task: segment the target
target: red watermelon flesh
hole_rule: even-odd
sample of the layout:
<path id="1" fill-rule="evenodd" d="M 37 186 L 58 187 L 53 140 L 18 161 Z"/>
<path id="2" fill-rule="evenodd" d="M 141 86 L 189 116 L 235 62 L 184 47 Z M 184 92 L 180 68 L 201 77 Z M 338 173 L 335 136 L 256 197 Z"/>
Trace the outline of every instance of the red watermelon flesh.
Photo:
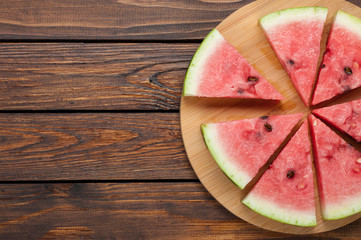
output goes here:
<path id="1" fill-rule="evenodd" d="M 202 125 L 202 130 L 206 144 L 213 157 L 221 168 L 230 179 L 242 189 L 255 177 L 259 170 L 268 160 L 301 118 L 303 114 L 297 114 L 272 116 L 259 118 L 247 119 Z"/>
<path id="2" fill-rule="evenodd" d="M 185 78 L 183 94 L 185 96 L 212 97 L 233 98 L 254 98 L 261 99 L 282 100 L 283 96 L 262 76 L 254 68 L 237 50 L 237 49 L 227 42 L 221 34 L 215 28 L 204 40 L 194 56 L 189 67 Z"/>
<path id="3" fill-rule="evenodd" d="M 320 7 L 303 7 L 287 9 L 269 14 L 261 18 L 259 22 L 270 44 L 282 65 L 287 72 L 293 84 L 305 105 L 309 106 L 309 100 L 316 76 L 318 60 L 320 53 L 320 42 L 324 24 L 327 14 L 327 9 Z"/>
<path id="4" fill-rule="evenodd" d="M 327 220 L 338 219 L 346 217 L 361 211 L 361 153 L 356 150 L 350 145 L 318 119 L 310 114 L 309 119 L 314 150 L 318 183 L 319 193 L 323 218 Z"/>
<path id="5" fill-rule="evenodd" d="M 361 72 L 360 68 L 361 62 L 361 20 L 353 16 L 341 11 L 338 11 L 333 24 L 328 40 L 327 46 L 321 67 L 317 84 L 315 90 L 314 97 L 312 103 L 314 105 L 330 99 L 340 94 L 344 93 L 361 86 Z"/>
<path id="6" fill-rule="evenodd" d="M 361 100 L 356 100 L 349 102 L 345 103 L 327 107 L 319 109 L 313 110 L 313 113 L 334 126 L 340 130 L 345 132 L 355 139 L 357 141 L 361 142 Z"/>
<path id="7" fill-rule="evenodd" d="M 281 222 L 301 226 L 316 226 L 316 220 L 313 175 L 311 153 L 311 145 L 308 139 L 308 125 L 305 122 L 288 143 L 269 168 L 244 199 L 242 202 L 255 211 L 263 215 Z"/>

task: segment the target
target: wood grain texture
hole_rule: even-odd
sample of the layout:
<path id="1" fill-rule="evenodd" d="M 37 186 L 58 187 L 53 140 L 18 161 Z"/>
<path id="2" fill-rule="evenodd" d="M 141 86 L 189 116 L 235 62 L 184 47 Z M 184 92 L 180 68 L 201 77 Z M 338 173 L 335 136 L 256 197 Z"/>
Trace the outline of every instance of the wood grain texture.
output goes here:
<path id="1" fill-rule="evenodd" d="M 57 110 L 62 109 L 85 110 L 178 110 L 184 77 L 189 63 L 199 44 L 133 43 L 118 44 L 114 43 L 105 44 L 101 43 L 2 43 L 0 47 L 0 110 Z"/>
<path id="2" fill-rule="evenodd" d="M 133 40 L 137 40 L 201 39 L 222 20 L 230 14 L 250 1 L 246 0 L 237 1 L 231 0 L 218 1 L 208 0 L 199 0 L 195 1 L 181 0 L 146 1 L 130 0 L 82 0 L 76 1 L 16 0 L 12 1 L 0 0 L 0 39 L 89 39 Z"/>
<path id="3" fill-rule="evenodd" d="M 81 113 L 47 114 L 0 114 L 0 180 L 5 181 L 32 180 L 76 180 L 157 179 L 196 179 L 185 154 L 181 138 L 179 123 L 179 114 L 175 113 Z"/>
<path id="4" fill-rule="evenodd" d="M 0 200 L 0 239 L 128 239 L 286 239 L 361 239 L 360 220 L 342 228 L 331 232 L 311 235 L 305 237 L 276 233 L 261 229 L 239 219 L 227 211 L 210 196 L 200 183 L 188 183 L 177 182 L 173 183 L 75 183 L 53 184 L 0 184 L 1 195 Z"/>

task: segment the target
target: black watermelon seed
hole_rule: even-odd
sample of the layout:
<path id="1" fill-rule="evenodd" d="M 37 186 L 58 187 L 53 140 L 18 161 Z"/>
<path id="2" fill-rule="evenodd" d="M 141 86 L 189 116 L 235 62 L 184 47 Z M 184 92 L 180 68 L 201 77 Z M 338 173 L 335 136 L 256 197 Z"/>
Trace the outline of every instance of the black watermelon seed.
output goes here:
<path id="1" fill-rule="evenodd" d="M 290 65 L 294 65 L 296 63 L 291 59 L 288 61 Z"/>
<path id="2" fill-rule="evenodd" d="M 253 82 L 254 83 L 259 81 L 259 78 L 253 76 L 249 76 L 251 77 L 248 77 L 247 81 L 249 82 Z"/>
<path id="3" fill-rule="evenodd" d="M 240 88 L 236 91 L 240 94 L 243 94 L 244 92 L 244 90 Z"/>
<path id="4" fill-rule="evenodd" d="M 263 117 L 259 117 L 262 119 L 268 119 L 268 116 L 261 116 Z"/>
<path id="5" fill-rule="evenodd" d="M 288 170 L 287 177 L 288 178 L 293 178 L 295 174 L 295 171 L 294 170 L 290 170 L 289 172 Z"/>
<path id="6" fill-rule="evenodd" d="M 272 127 L 269 123 L 265 123 L 264 126 L 266 130 L 266 131 L 271 132 L 272 132 Z"/>
<path id="7" fill-rule="evenodd" d="M 321 67 L 321 68 L 325 68 L 325 64 L 324 63 Z"/>
<path id="8" fill-rule="evenodd" d="M 351 68 L 347 67 L 345 67 L 344 70 L 347 75 L 352 75 L 352 72 Z"/>

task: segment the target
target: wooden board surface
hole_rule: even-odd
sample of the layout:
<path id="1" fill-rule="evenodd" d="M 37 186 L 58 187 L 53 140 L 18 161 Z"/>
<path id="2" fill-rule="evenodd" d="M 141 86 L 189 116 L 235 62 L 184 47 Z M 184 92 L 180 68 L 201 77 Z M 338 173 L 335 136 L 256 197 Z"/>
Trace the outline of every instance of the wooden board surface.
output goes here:
<path id="1" fill-rule="evenodd" d="M 259 215 L 240 203 L 241 199 L 245 196 L 245 192 L 236 187 L 223 173 L 212 158 L 204 143 L 200 129 L 200 125 L 205 123 L 257 117 L 265 115 L 286 114 L 298 112 L 309 113 L 309 109 L 304 106 L 292 85 L 286 73 L 281 66 L 269 45 L 261 29 L 258 25 L 258 19 L 269 13 L 290 7 L 307 6 L 323 6 L 329 9 L 326 26 L 323 36 L 321 51 L 325 49 L 326 40 L 331 24 L 332 15 L 339 9 L 354 15 L 361 17 L 361 9 L 352 4 L 342 0 L 297 1 L 293 0 L 259 0 L 240 9 L 225 19 L 217 28 L 231 44 L 235 46 L 243 56 L 251 62 L 255 68 L 279 90 L 286 99 L 280 103 L 267 101 L 247 100 L 210 99 L 183 97 L 181 103 L 181 119 L 183 139 L 189 159 L 198 177 L 207 189 L 220 203 L 237 216 L 259 227 L 280 232 L 299 234 L 307 234 L 328 231 L 345 225 L 359 218 L 361 213 L 344 219 L 332 221 L 324 221 L 320 215 L 319 205 L 317 205 L 317 219 L 318 225 L 314 227 L 300 227 L 283 224 Z M 360 97 L 360 91 L 354 91 L 346 97 L 343 101 Z"/>
<path id="2" fill-rule="evenodd" d="M 235 239 L 328 239 L 361 239 L 360 219 L 340 229 L 329 232 L 299 237 L 264 230 L 238 218 L 221 206 L 202 186 L 197 180 L 185 154 L 181 141 L 178 110 L 182 83 L 187 65 L 200 41 L 209 31 L 231 13 L 254 0 L 164 0 L 160 1 L 118 0 L 84 0 L 74 1 L 16 0 L 12 1 L 0 0 L 0 65 L 1 69 L 0 106 L 0 177 L 0 239 Z M 81 152 L 65 147 L 69 139 L 84 148 Z M 139 135 L 122 145 L 123 141 L 133 133 Z M 55 153 L 63 153 L 54 162 L 50 156 Z M 360 5 L 361 0 L 349 0 Z M 24 148 L 17 148 L 21 144 L 29 144 Z M 94 142 L 100 142 L 100 147 L 95 147 Z M 9 147 L 8 140 L 14 144 Z"/>
<path id="3" fill-rule="evenodd" d="M 0 76 L 1 80 L 0 97 L 0 110 L 129 110 L 179 110 L 180 97 L 182 88 L 182 82 L 189 63 L 198 45 L 193 43 L 61 43 L 1 43 L 0 48 Z"/>
<path id="4" fill-rule="evenodd" d="M 76 1 L 38 0 L 0 0 L 0 39 L 20 40 L 45 39 L 102 40 L 178 40 L 201 39 L 211 29 L 232 12 L 245 5 L 249 1 L 245 0 L 236 1 L 232 0 L 217 1 L 213 0 L 200 0 L 196 1 L 178 0 L 147 1 L 131 0 L 80 0 Z"/>
<path id="5" fill-rule="evenodd" d="M 261 229 L 241 220 L 222 207 L 203 187 L 200 182 L 134 182 L 112 183 L 86 183 L 0 184 L 0 239 L 124 239 L 128 240 L 139 239 L 180 239 L 184 240 L 201 239 L 227 240 L 232 239 L 242 239 L 255 240 L 276 239 L 316 240 L 325 239 L 361 239 L 360 227 L 361 219 L 341 229 L 326 233 L 298 237 L 287 234 L 276 233 Z"/>
<path id="6" fill-rule="evenodd" d="M 197 179 L 187 159 L 181 139 L 178 113 L 99 113 L 0 113 L 0 181 L 36 181 L 69 180 L 127 180 L 131 179 L 144 180 L 177 179 Z"/>

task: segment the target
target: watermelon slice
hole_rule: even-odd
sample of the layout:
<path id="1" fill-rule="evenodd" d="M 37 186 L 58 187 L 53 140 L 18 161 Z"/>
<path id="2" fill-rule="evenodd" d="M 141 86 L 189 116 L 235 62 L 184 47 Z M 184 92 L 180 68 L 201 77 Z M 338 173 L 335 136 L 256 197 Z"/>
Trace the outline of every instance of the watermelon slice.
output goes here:
<path id="1" fill-rule="evenodd" d="M 316 220 L 314 190 L 311 151 L 311 145 L 308 139 L 308 128 L 305 122 L 286 146 L 261 178 L 244 199 L 243 203 L 255 211 L 263 215 L 278 221 L 294 225 L 303 226 L 316 226 Z"/>
<path id="2" fill-rule="evenodd" d="M 356 150 L 350 145 L 318 119 L 311 115 L 309 117 L 311 129 L 315 158 L 321 208 L 323 218 L 327 220 L 338 219 L 346 217 L 361 211 L 361 153 Z"/>
<path id="3" fill-rule="evenodd" d="M 291 8 L 269 14 L 260 19 L 259 23 L 263 30 L 270 44 L 277 56 L 280 62 L 289 75 L 293 84 L 300 96 L 303 102 L 308 106 L 309 101 L 316 75 L 318 61 L 320 53 L 320 44 L 324 23 L 328 12 L 327 8 L 317 7 L 302 7 L 300 8 Z"/>
<path id="4" fill-rule="evenodd" d="M 349 102 L 345 103 L 327 107 L 319 109 L 313 110 L 313 113 L 332 125 L 340 130 L 345 132 L 355 139 L 356 141 L 361 142 L 361 100 L 356 100 Z"/>
<path id="5" fill-rule="evenodd" d="M 232 121 L 202 125 L 202 130 L 206 144 L 211 153 L 218 164 L 228 177 L 237 185 L 243 189 L 255 176 L 259 170 L 267 161 L 290 132 L 295 125 L 301 118 L 303 114 L 282 115 Z"/>
<path id="6" fill-rule="evenodd" d="M 344 93 L 361 86 L 361 72 L 360 68 L 361 62 L 361 20 L 353 16 L 342 11 L 338 11 L 335 18 L 328 40 L 327 46 L 321 67 L 317 84 L 315 90 L 314 97 L 312 103 L 314 105 L 330 99 L 340 94 Z"/>
<path id="7" fill-rule="evenodd" d="M 188 69 L 185 79 L 183 91 L 183 96 L 216 97 L 241 98 L 252 98 L 263 99 L 282 100 L 283 96 L 263 77 L 257 72 L 237 50 L 237 49 L 230 45 L 218 31 L 214 28 L 204 40 L 195 54 Z"/>

